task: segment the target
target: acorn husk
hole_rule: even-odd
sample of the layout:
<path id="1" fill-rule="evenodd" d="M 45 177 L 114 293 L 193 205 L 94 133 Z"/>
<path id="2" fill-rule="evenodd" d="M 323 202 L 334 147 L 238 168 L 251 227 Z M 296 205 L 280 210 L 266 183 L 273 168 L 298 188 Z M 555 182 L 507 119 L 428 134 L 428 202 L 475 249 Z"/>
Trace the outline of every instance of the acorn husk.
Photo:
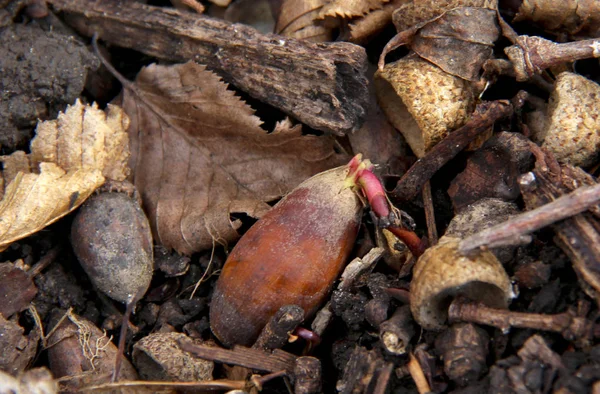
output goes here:
<path id="1" fill-rule="evenodd" d="M 596 163 L 600 157 L 600 106 L 598 102 L 600 95 L 600 85 L 580 75 L 568 72 L 563 72 L 557 77 L 549 102 L 543 127 L 532 128 L 532 139 L 550 151 L 559 162 L 576 166 L 587 167 Z"/>
<path id="2" fill-rule="evenodd" d="M 514 297 L 510 280 L 502 265 L 490 251 L 477 251 L 468 256 L 460 254 L 458 250 L 459 238 L 443 236 L 436 245 L 426 250 L 417 262 L 413 270 L 413 277 L 410 288 L 410 302 L 412 314 L 415 319 L 424 329 L 433 330 L 442 330 L 446 325 L 449 305 L 454 297 L 463 296 L 474 301 L 496 308 L 507 308 L 510 300 Z"/>
<path id="3" fill-rule="evenodd" d="M 474 109 L 475 103 L 475 93 L 471 83 L 458 77 L 449 74 L 433 64 L 414 55 L 409 55 L 395 62 L 386 64 L 384 68 L 375 74 L 375 84 L 378 101 L 389 120 L 403 135 L 417 157 L 421 157 L 432 147 L 444 138 L 448 133 L 464 124 Z"/>

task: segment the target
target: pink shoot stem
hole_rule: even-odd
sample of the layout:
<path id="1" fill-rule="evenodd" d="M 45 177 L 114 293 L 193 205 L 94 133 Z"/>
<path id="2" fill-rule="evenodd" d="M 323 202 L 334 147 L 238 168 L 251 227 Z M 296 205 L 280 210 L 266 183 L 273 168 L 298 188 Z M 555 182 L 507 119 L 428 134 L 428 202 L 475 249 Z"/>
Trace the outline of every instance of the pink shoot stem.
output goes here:
<path id="1" fill-rule="evenodd" d="M 372 172 L 373 166 L 369 160 L 362 160 L 362 155 L 358 153 L 348 164 L 349 172 L 348 177 L 349 181 L 359 187 L 359 188 L 366 197 L 368 202 L 376 216 L 381 219 L 389 219 L 393 209 L 392 208 L 380 179 Z M 396 225 L 394 220 L 387 220 L 390 224 L 386 227 L 388 231 L 392 232 L 397 238 L 404 242 L 414 256 L 418 257 L 423 253 L 424 247 L 424 243 L 414 232 Z"/>

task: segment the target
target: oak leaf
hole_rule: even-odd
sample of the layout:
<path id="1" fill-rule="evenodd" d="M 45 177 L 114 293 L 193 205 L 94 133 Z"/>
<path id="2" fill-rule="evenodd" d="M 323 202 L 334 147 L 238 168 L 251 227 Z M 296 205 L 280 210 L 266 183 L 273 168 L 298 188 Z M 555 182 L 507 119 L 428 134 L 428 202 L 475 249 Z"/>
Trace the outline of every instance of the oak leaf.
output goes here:
<path id="1" fill-rule="evenodd" d="M 0 180 L 0 186 L 4 186 L 0 203 L 0 250 L 4 250 L 9 244 L 36 232 L 67 214 L 76 208 L 108 178 L 117 181 L 125 180 L 129 171 L 127 165 L 129 154 L 127 135 L 125 131 L 128 121 L 121 109 L 115 106 L 109 106 L 106 113 L 95 106 L 85 106 L 78 101 L 55 119 L 37 124 L 36 137 L 31 141 L 30 154 L 20 151 L 0 158 L 4 165 Z"/>
<path id="2" fill-rule="evenodd" d="M 252 109 L 222 82 L 218 76 L 194 62 L 171 66 L 150 65 L 139 73 L 134 84 L 126 83 L 122 98 L 123 108 L 131 119 L 129 131 L 132 154 L 130 164 L 133 171 L 133 181 L 141 195 L 144 207 L 149 217 L 155 240 L 164 246 L 186 254 L 209 248 L 216 242 L 224 244 L 237 238 L 238 223 L 230 219 L 230 214 L 239 212 L 256 217 L 269 210 L 266 202 L 279 198 L 305 179 L 318 172 L 341 164 L 344 159 L 334 151 L 332 137 L 303 136 L 298 127 L 292 127 L 289 121 L 280 122 L 272 133 L 268 133 L 260 127 L 261 122 Z"/>

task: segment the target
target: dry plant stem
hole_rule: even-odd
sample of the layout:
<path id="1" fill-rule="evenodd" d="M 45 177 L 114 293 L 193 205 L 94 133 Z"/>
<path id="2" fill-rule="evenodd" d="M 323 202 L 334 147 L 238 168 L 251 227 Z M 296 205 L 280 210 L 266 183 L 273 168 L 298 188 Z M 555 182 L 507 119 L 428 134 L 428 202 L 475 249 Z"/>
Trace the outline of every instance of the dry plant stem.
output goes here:
<path id="1" fill-rule="evenodd" d="M 416 162 L 398 182 L 394 190 L 390 193 L 392 197 L 403 202 L 409 201 L 416 197 L 421 191 L 426 182 L 444 165 L 466 147 L 475 137 L 484 132 L 498 120 L 512 114 L 513 110 L 513 106 L 508 100 L 498 100 L 496 101 L 480 103 L 476 108 L 472 118 L 463 126 L 450 134 L 434 147 L 423 157 Z"/>
<path id="2" fill-rule="evenodd" d="M 559 44 L 539 37 L 519 36 L 516 43 L 512 46 L 505 49 L 505 52 L 511 61 L 518 81 L 524 81 L 541 72 L 547 68 L 564 63 L 583 59 L 600 57 L 600 40 L 592 39 Z"/>
<path id="3" fill-rule="evenodd" d="M 419 394 L 423 394 L 430 393 L 431 389 L 423 371 L 418 361 L 411 352 L 409 355 L 409 361 L 407 367 L 413 379 L 418 390 Z"/>
<path id="4" fill-rule="evenodd" d="M 123 381 L 119 382 L 87 387 L 81 389 L 82 392 L 92 392 L 96 391 L 107 392 L 112 389 L 142 388 L 151 388 L 155 390 L 164 389 L 169 389 L 192 390 L 196 389 L 200 390 L 213 391 L 221 390 L 225 391 L 232 390 L 242 390 L 247 388 L 247 382 L 243 381 L 230 380 L 222 379 L 224 380 L 219 380 L 199 382 L 176 382 L 154 381 Z"/>
<path id="5" fill-rule="evenodd" d="M 409 304 L 410 300 L 410 293 L 408 290 L 399 288 L 389 288 L 385 289 L 386 293 L 395 299 L 403 303 L 404 304 Z"/>
<path id="6" fill-rule="evenodd" d="M 535 231 L 561 220 L 578 214 L 587 210 L 600 202 L 600 184 L 593 186 L 583 186 L 569 194 L 561 197 L 552 202 L 538 208 L 516 216 L 505 222 L 487 229 L 462 240 L 459 246 L 460 253 L 467 253 L 477 248 L 485 246 L 490 247 L 495 247 L 519 244 L 530 240 L 525 236 Z M 531 173 L 524 176 L 532 176 Z"/>
<path id="7" fill-rule="evenodd" d="M 272 373 L 262 376 L 257 375 L 253 375 L 250 380 L 250 381 L 260 392 L 262 389 L 264 384 L 274 379 L 288 375 L 286 374 L 288 373 L 284 370 Z"/>
<path id="8" fill-rule="evenodd" d="M 427 181 L 423 187 L 422 195 L 424 207 L 427 226 L 429 245 L 431 246 L 436 244 L 438 240 L 438 236 L 435 218 L 435 215 L 432 197 L 431 182 Z"/>
<path id="9" fill-rule="evenodd" d="M 115 365 L 113 373 L 111 379 L 111 383 L 117 382 L 119 377 L 122 361 L 124 354 L 125 346 L 129 321 L 129 319 L 137 302 L 143 295 L 135 295 L 126 305 L 126 309 L 122 319 L 117 354 L 115 358 Z"/>
<path id="10" fill-rule="evenodd" d="M 468 322 L 491 326 L 501 329 L 504 332 L 508 332 L 512 327 L 521 328 L 526 328 L 544 331 L 549 331 L 558 333 L 568 340 L 578 339 L 589 340 L 600 337 L 600 327 L 585 318 L 576 316 L 572 312 L 567 312 L 551 315 L 528 313 L 515 312 L 503 309 L 499 309 L 491 308 L 481 304 L 458 298 L 451 303 L 448 313 L 450 322 Z"/>
<path id="11" fill-rule="evenodd" d="M 187 341 L 180 341 L 178 343 L 182 350 L 189 352 L 207 360 L 220 362 L 268 372 L 277 372 L 284 370 L 291 372 L 294 368 L 296 360 L 296 356 L 281 350 L 276 350 L 271 353 L 265 352 L 261 350 L 237 346 L 232 350 L 228 350 L 213 346 L 197 345 Z"/>
<path id="12" fill-rule="evenodd" d="M 394 363 L 386 363 L 382 369 L 377 379 L 377 382 L 372 392 L 374 394 L 385 394 L 392 373 L 394 368 Z"/>
<path id="13" fill-rule="evenodd" d="M 28 271 L 28 275 L 33 278 L 39 274 L 43 270 L 56 260 L 56 258 L 62 249 L 61 245 L 53 248 L 49 251 Z"/>
<path id="14" fill-rule="evenodd" d="M 69 23 L 81 33 L 90 36 L 97 32 L 102 39 L 112 44 L 137 50 L 148 55 L 177 62 L 197 61 L 216 71 L 228 81 L 257 99 L 273 106 L 316 129 L 341 135 L 359 128 L 365 116 L 369 97 L 365 75 L 367 60 L 364 48 L 348 43 L 336 43 L 316 44 L 274 35 L 262 35 L 249 26 L 234 24 L 200 15 L 130 2 L 125 4 L 116 0 L 50 0 L 50 4 L 67 14 Z"/>
<path id="15" fill-rule="evenodd" d="M 391 318 L 381 323 L 379 331 L 380 331 L 380 339 L 385 349 L 390 353 L 396 355 L 401 355 L 405 354 L 416 331 L 409 305 L 404 305 L 397 308 Z"/>

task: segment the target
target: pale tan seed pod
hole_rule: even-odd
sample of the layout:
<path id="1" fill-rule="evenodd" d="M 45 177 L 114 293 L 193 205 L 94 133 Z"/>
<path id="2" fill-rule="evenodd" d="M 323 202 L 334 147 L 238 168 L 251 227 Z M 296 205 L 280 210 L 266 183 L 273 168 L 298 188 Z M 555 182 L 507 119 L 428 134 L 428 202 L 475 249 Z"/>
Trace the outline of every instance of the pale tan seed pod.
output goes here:
<path id="1" fill-rule="evenodd" d="M 475 101 L 475 94 L 470 82 L 449 74 L 427 61 L 411 55 L 394 62 L 386 64 L 383 70 L 375 73 L 375 84 L 378 101 L 389 120 L 404 136 L 416 156 L 421 157 L 432 147 L 445 137 L 449 132 L 463 125 L 474 109 Z"/>
<path id="2" fill-rule="evenodd" d="M 587 167 L 596 163 L 600 157 L 600 106 L 599 102 L 600 96 L 600 85 L 580 75 L 568 72 L 560 73 L 555 83 L 554 89 L 549 100 L 544 127 L 532 129 L 534 140 L 553 153 L 559 162 L 576 166 Z"/>
<path id="3" fill-rule="evenodd" d="M 134 365 L 135 365 L 141 377 L 147 380 L 173 381 L 202 381 L 211 380 L 214 367 L 214 362 L 196 357 L 188 352 L 182 351 L 177 341 L 186 340 L 200 344 L 198 340 L 192 340 L 182 333 L 170 332 L 157 332 L 149 335 L 143 338 L 135 344 L 132 356 Z"/>
<path id="4" fill-rule="evenodd" d="M 415 319 L 424 329 L 435 330 L 440 330 L 444 328 L 447 320 L 449 304 L 454 297 L 461 295 L 494 308 L 506 308 L 513 297 L 512 287 L 509 278 L 502 265 L 490 251 L 479 251 L 468 257 L 459 253 L 457 247 L 461 239 L 445 236 L 439 239 L 439 243 L 428 249 L 418 260 L 413 271 L 413 278 L 410 289 L 410 302 L 412 314 Z"/>

